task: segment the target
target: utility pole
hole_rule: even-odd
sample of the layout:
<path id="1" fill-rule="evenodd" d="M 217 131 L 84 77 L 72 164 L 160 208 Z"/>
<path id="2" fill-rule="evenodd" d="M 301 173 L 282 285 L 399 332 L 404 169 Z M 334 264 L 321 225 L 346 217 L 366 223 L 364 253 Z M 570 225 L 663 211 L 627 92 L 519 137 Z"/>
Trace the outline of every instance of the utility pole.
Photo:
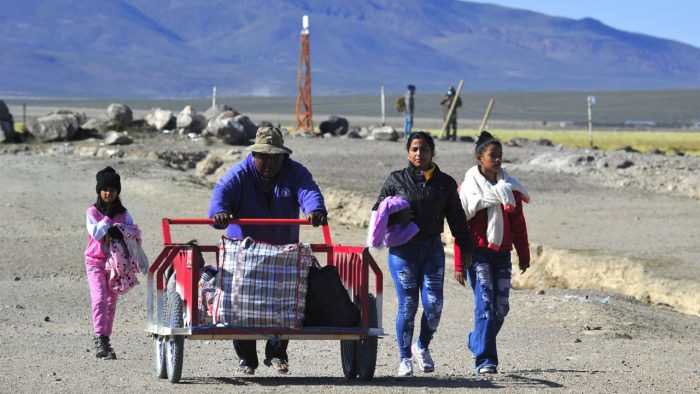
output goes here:
<path id="1" fill-rule="evenodd" d="M 452 100 L 451 104 L 445 119 L 442 130 L 442 138 L 447 138 L 447 128 L 451 117 L 456 107 L 456 104 L 460 96 L 463 85 L 464 80 L 460 80 L 455 96 Z M 456 129 L 455 132 L 456 134 Z"/>
<path id="2" fill-rule="evenodd" d="M 213 86 L 212 93 L 212 107 L 216 107 L 216 88 L 217 87 Z"/>
<path id="3" fill-rule="evenodd" d="M 595 96 L 588 96 L 587 99 L 587 108 L 588 118 L 589 140 L 589 147 L 593 148 L 592 127 L 592 111 L 591 107 L 595 104 Z"/>
<path id="4" fill-rule="evenodd" d="M 299 131 L 301 129 L 306 132 L 314 133 L 314 127 L 312 117 L 311 86 L 311 79 L 310 60 L 309 45 L 310 37 L 308 28 L 309 24 L 308 15 L 304 15 L 302 19 L 302 30 L 300 34 L 300 39 L 301 49 L 298 66 L 298 78 L 297 82 L 298 88 L 298 93 L 296 103 L 296 116 L 297 124 L 295 130 Z"/>

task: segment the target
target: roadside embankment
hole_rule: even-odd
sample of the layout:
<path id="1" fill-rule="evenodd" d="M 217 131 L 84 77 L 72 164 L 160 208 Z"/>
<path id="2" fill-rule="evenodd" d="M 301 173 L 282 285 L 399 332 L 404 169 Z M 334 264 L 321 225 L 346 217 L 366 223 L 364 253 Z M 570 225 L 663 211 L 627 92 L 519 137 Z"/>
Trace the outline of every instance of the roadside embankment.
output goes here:
<path id="1" fill-rule="evenodd" d="M 513 252 L 513 288 L 539 290 L 555 288 L 560 289 L 586 289 L 612 292 L 632 297 L 653 306 L 666 306 L 680 312 L 700 316 L 700 285 L 696 281 L 665 278 L 656 274 L 642 262 L 623 257 L 608 256 L 568 250 L 561 250 L 542 245 L 531 246 L 532 267 L 523 275 L 519 274 L 517 255 Z M 325 195 L 330 217 L 335 221 L 366 228 L 370 212 L 375 200 L 359 193 L 348 192 L 336 189 L 325 189 Z M 453 255 L 452 239 L 448 228 L 443 237 L 446 255 Z"/>

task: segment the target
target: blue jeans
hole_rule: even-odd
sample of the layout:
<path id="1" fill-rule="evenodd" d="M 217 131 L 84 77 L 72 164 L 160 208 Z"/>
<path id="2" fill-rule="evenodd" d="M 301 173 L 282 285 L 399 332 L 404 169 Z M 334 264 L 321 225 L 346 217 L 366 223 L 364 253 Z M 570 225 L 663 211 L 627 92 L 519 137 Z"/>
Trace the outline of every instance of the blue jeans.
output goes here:
<path id="1" fill-rule="evenodd" d="M 407 137 L 411 132 L 413 125 L 413 115 L 405 115 L 404 118 L 404 136 Z"/>
<path id="2" fill-rule="evenodd" d="M 474 330 L 468 334 L 467 344 L 474 357 L 477 370 L 484 366 L 497 366 L 498 362 L 496 338 L 509 311 L 509 294 L 511 279 L 511 257 L 510 252 L 497 253 L 490 250 L 477 249 L 472 256 L 473 263 L 467 271 L 470 284 L 474 292 Z"/>
<path id="3" fill-rule="evenodd" d="M 427 349 L 440 321 L 443 303 L 443 293 L 445 258 L 442 240 L 438 236 L 427 240 L 413 240 L 403 245 L 389 249 L 388 262 L 398 298 L 398 308 L 396 322 L 396 335 L 401 359 L 411 357 L 411 348 L 413 337 L 415 316 L 417 312 L 419 297 L 422 301 L 423 309 L 418 346 L 423 349 Z"/>

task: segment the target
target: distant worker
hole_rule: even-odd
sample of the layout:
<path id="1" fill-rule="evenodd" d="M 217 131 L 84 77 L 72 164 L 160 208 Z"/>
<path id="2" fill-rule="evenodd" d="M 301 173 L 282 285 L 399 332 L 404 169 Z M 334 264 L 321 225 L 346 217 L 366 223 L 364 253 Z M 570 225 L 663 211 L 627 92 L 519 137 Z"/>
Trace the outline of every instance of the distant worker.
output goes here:
<path id="1" fill-rule="evenodd" d="M 414 106 L 414 96 L 416 89 L 415 85 L 409 84 L 407 87 L 407 91 L 404 96 L 405 103 L 404 116 L 404 137 L 408 137 L 412 130 L 413 124 Z"/>
<path id="2" fill-rule="evenodd" d="M 456 96 L 456 92 L 454 86 L 450 86 L 447 92 L 443 97 L 440 103 L 443 107 L 443 119 L 447 122 L 446 129 L 446 133 L 445 140 L 449 140 L 456 141 L 457 131 L 457 108 L 462 106 L 462 101 L 460 97 Z M 457 98 L 455 108 L 448 120 L 448 116 L 449 110 L 455 97 Z"/>

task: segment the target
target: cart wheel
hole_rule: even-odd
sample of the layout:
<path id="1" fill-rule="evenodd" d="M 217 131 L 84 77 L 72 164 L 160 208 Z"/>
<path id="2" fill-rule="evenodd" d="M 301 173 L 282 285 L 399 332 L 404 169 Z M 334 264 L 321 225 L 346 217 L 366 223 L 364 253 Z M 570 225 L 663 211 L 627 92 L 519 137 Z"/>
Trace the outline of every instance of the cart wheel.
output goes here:
<path id="1" fill-rule="evenodd" d="M 367 336 L 357 341 L 357 361 L 356 361 L 359 378 L 362 380 L 368 381 L 372 379 L 375 371 L 377 355 L 378 339 L 376 336 Z M 369 301 L 369 327 L 378 327 L 378 321 L 376 299 L 373 294 L 369 294 L 368 303 Z"/>
<path id="2" fill-rule="evenodd" d="M 164 337 L 156 335 L 155 335 L 153 339 L 154 347 L 155 372 L 157 377 L 161 379 L 167 378 L 166 361 L 166 350 Z"/>
<path id="3" fill-rule="evenodd" d="M 354 379 L 358 376 L 357 359 L 357 351 L 358 341 L 354 340 L 340 340 L 341 350 L 341 360 L 343 372 L 347 379 Z"/>
<path id="4" fill-rule="evenodd" d="M 350 379 L 354 379 L 359 376 L 361 380 L 371 380 L 375 372 L 378 341 L 376 336 L 368 336 L 358 340 L 341 340 L 341 357 L 343 372 L 346 378 Z M 368 303 L 369 301 L 369 327 L 378 327 L 376 299 L 373 294 L 369 294 Z"/>
<path id="5" fill-rule="evenodd" d="M 172 383 L 177 383 L 180 381 L 183 363 L 184 351 L 184 336 L 180 335 L 170 335 L 164 343 L 166 350 L 166 367 L 168 380 Z M 183 309 L 182 302 L 178 293 L 173 291 L 169 294 L 168 301 L 169 317 L 168 321 L 171 328 L 180 328 L 184 327 Z"/>

